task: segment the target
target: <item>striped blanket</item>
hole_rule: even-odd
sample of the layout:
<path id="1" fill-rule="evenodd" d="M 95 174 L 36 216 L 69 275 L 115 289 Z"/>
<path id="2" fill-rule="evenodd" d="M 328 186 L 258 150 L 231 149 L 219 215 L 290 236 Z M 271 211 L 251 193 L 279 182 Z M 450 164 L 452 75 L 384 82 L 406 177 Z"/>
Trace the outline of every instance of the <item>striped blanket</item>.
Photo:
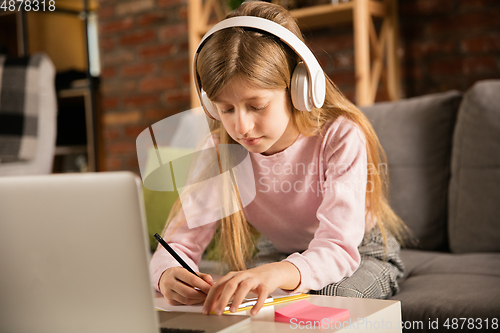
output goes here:
<path id="1" fill-rule="evenodd" d="M 28 161 L 33 159 L 36 153 L 38 125 L 40 91 L 39 86 L 39 67 L 46 56 L 41 53 L 37 53 L 32 56 L 24 58 L 9 58 L 0 55 L 0 164 L 22 161 Z"/>

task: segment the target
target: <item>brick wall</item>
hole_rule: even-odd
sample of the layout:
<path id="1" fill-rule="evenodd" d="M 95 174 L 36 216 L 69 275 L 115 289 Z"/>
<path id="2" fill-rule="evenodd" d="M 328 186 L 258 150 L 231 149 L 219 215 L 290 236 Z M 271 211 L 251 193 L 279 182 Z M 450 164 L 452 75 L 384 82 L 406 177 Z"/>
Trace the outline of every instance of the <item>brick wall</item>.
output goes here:
<path id="1" fill-rule="evenodd" d="M 354 50 L 353 29 L 349 26 L 340 27 L 310 31 L 302 30 L 307 43 L 317 58 L 325 72 L 333 81 L 338 87 L 351 101 L 355 101 Z"/>
<path id="2" fill-rule="evenodd" d="M 103 69 L 102 74 L 102 108 L 103 148 L 105 155 L 102 168 L 106 170 L 130 170 L 138 172 L 135 144 L 136 136 L 149 125 L 170 115 L 189 109 L 189 69 L 187 27 L 187 0 L 137 0 L 133 1 L 101 0 L 99 12 L 100 28 L 100 43 Z M 490 78 L 500 78 L 500 0 L 399 0 L 399 8 L 403 94 L 408 97 L 454 89 L 465 90 L 478 80 Z M 354 101 L 354 61 L 352 27 L 341 27 L 304 33 L 311 48 L 327 73 L 347 97 Z M 383 86 L 376 100 L 385 100 Z"/>
<path id="3" fill-rule="evenodd" d="M 464 91 L 478 80 L 493 78 L 500 78 L 500 0 L 400 0 L 399 7 L 400 32 L 403 55 L 403 80 L 406 96 L 414 96 L 453 89 Z"/>
<path id="4" fill-rule="evenodd" d="M 137 0 L 131 1 L 101 0 L 99 12 L 100 27 L 99 32 L 102 66 L 102 83 L 101 87 L 102 101 L 102 115 L 101 119 L 104 157 L 102 168 L 106 170 L 130 170 L 138 172 L 138 168 L 135 141 L 140 132 L 152 124 L 173 114 L 189 109 L 190 104 L 189 89 L 189 71 L 187 25 L 187 5 L 185 0 Z"/>

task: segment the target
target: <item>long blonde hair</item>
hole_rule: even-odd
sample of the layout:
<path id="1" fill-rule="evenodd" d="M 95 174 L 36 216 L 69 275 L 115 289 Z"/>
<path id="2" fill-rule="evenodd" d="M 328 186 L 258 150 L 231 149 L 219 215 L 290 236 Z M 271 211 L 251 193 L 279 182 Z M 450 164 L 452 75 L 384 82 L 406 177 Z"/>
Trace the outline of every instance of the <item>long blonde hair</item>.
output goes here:
<path id="1" fill-rule="evenodd" d="M 236 77 L 243 77 L 252 86 L 262 89 L 286 89 L 289 95 L 291 75 L 300 58 L 295 52 L 273 35 L 253 29 L 245 29 L 237 27 L 219 31 L 211 36 L 201 50 L 197 62 L 198 79 L 210 99 L 214 100 L 223 89 Z M 292 122 L 303 136 L 312 136 L 320 134 L 324 123 L 342 116 L 356 124 L 366 137 L 367 161 L 369 166 L 387 165 L 385 154 L 373 128 L 363 113 L 344 97 L 331 80 L 327 77 L 326 99 L 322 108 L 315 108 L 310 112 L 301 112 L 292 107 Z M 234 270 L 246 269 L 245 262 L 252 257 L 254 251 L 253 230 L 246 220 L 242 210 L 222 219 L 216 237 L 219 243 L 221 260 Z M 370 187 L 366 192 L 366 218 L 375 220 L 385 240 L 387 232 L 393 233 L 400 242 L 404 241 L 406 228 L 403 222 L 393 211 L 388 203 L 388 174 L 379 172 L 376 166 L 367 172 L 367 181 Z M 245 16 L 257 16 L 273 21 L 289 29 L 303 41 L 301 32 L 293 17 L 283 8 L 277 5 L 258 1 L 245 2 L 226 17 Z M 221 144 L 239 144 L 228 135 L 221 122 L 214 121 L 213 125 Z M 178 202 L 169 216 L 169 222 L 181 206 Z"/>

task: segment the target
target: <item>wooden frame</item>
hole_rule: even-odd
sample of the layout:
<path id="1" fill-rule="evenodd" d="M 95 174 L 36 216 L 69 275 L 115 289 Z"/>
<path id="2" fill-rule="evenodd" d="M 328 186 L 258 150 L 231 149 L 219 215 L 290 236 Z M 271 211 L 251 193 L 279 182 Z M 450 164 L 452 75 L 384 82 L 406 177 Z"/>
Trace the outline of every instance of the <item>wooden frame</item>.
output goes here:
<path id="1" fill-rule="evenodd" d="M 401 89 L 399 65 L 397 56 L 398 42 L 397 0 L 352 0 L 348 2 L 320 5 L 293 10 L 289 11 L 297 20 L 300 27 L 310 30 L 342 24 L 353 23 L 354 37 L 356 92 L 356 101 L 359 106 L 371 105 L 375 101 L 380 82 L 386 86 L 389 101 L 401 98 Z M 189 11 L 188 15 L 190 60 L 192 59 L 194 52 L 202 37 L 212 26 L 209 21 L 214 12 L 219 21 L 223 19 L 228 11 L 228 8 L 222 8 L 218 0 L 189 0 Z M 194 89 L 194 83 L 191 81 L 191 103 L 193 108 L 200 105 Z M 380 31 L 377 33 L 373 18 L 382 19 Z"/>

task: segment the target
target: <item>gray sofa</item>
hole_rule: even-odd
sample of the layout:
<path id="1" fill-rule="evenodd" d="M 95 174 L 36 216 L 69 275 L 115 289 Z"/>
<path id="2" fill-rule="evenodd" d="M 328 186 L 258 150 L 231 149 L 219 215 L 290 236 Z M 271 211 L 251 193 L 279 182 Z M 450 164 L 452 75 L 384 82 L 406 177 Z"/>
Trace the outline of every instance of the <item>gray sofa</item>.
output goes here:
<path id="1" fill-rule="evenodd" d="M 387 154 L 389 169 L 391 206 L 407 224 L 418 241 L 402 250 L 402 257 L 406 267 L 404 277 L 399 280 L 400 292 L 391 298 L 401 301 L 405 332 L 474 331 L 500 331 L 500 242 L 500 80 L 480 81 L 463 94 L 455 91 L 430 95 L 393 102 L 379 103 L 363 110 L 372 123 Z"/>

